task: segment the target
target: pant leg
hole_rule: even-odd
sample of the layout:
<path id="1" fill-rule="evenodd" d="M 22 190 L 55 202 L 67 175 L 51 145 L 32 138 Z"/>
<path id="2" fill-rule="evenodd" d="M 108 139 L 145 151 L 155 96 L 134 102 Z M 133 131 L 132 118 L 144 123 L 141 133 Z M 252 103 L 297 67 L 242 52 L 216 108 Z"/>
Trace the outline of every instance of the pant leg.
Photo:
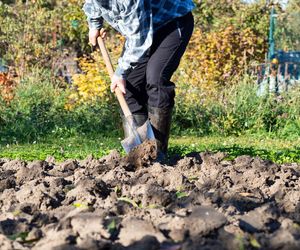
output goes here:
<path id="1" fill-rule="evenodd" d="M 185 51 L 192 34 L 194 26 L 194 22 L 193 15 L 190 13 L 183 17 L 177 18 L 166 25 L 154 34 L 154 42 L 151 48 L 150 57 L 147 66 L 146 77 L 147 83 L 146 88 L 148 96 L 148 105 L 152 107 L 163 108 L 171 108 L 174 106 L 175 90 L 175 84 L 170 81 L 171 77 L 178 67 L 181 59 Z"/>
<path id="2" fill-rule="evenodd" d="M 130 110 L 133 114 L 147 114 L 147 106 L 146 108 L 148 97 L 146 91 L 146 71 L 148 59 L 147 57 L 142 63 L 140 63 L 131 71 L 126 80 L 126 93 L 125 98 Z"/>

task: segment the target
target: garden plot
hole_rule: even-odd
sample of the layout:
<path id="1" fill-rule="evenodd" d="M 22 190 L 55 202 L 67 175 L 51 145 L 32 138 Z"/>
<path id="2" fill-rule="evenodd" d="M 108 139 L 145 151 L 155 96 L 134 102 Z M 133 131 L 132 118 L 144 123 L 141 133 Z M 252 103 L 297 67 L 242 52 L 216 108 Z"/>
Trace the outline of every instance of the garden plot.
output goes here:
<path id="1" fill-rule="evenodd" d="M 246 156 L 239 157 L 232 161 L 228 161 L 223 154 L 196 153 L 181 159 L 174 159 L 168 166 L 151 162 L 152 152 L 150 147 L 139 162 L 133 162 L 131 157 L 122 158 L 116 151 L 101 159 L 88 158 L 82 161 L 69 160 L 59 164 L 49 157 L 46 161 L 25 162 L 17 160 L 0 159 L 0 249 L 110 249 L 114 250 L 131 249 L 155 250 L 232 249 L 300 249 L 300 165 L 295 164 L 281 165 Z"/>

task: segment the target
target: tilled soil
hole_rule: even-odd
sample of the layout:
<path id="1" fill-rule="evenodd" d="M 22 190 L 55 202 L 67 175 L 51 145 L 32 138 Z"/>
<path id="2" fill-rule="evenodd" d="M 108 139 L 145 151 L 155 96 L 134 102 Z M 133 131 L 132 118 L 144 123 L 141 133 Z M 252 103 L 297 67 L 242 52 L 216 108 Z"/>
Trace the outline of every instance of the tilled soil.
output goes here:
<path id="1" fill-rule="evenodd" d="M 74 249 L 149 250 L 244 249 L 300 249 L 300 165 L 295 164 L 281 165 L 246 156 L 239 157 L 232 161 L 228 161 L 223 154 L 195 153 L 166 165 L 151 162 L 151 157 L 144 157 L 142 161 L 134 162 L 132 157 L 123 158 L 115 151 L 108 156 L 100 159 L 90 157 L 83 161 L 69 160 L 59 164 L 50 158 L 45 161 L 24 162 L 17 160 L 0 160 L 0 249 Z"/>

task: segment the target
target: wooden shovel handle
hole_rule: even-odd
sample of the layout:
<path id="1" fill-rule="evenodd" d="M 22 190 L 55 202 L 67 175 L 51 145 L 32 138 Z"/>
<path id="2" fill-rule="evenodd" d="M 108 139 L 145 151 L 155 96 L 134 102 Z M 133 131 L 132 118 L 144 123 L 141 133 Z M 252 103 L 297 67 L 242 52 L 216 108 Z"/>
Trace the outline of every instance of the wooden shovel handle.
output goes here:
<path id="1" fill-rule="evenodd" d="M 112 64 L 111 59 L 106 48 L 104 41 L 101 37 L 98 37 L 97 41 L 102 55 L 107 68 L 109 74 L 111 79 L 113 79 L 112 78 L 114 74 L 114 69 Z M 117 98 L 125 117 L 131 116 L 132 114 L 125 99 L 123 94 L 119 88 L 117 87 L 115 90 L 115 94 Z"/>

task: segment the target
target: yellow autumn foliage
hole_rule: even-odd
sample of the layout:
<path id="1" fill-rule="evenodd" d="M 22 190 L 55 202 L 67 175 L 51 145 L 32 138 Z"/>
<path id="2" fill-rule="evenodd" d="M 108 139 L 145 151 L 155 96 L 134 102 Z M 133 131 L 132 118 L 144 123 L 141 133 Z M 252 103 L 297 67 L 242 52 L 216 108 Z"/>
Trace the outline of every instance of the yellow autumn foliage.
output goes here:
<path id="1" fill-rule="evenodd" d="M 218 98 L 220 90 L 224 89 L 226 86 L 234 84 L 246 71 L 249 67 L 249 64 L 254 61 L 263 61 L 265 50 L 264 40 L 255 35 L 250 29 L 238 30 L 234 26 L 229 26 L 218 31 L 210 32 L 202 32 L 200 28 L 196 28 L 192 37 L 188 48 L 181 62 L 180 68 L 175 75 L 173 80 L 178 84 L 177 95 L 186 96 L 186 101 L 192 103 L 209 96 Z"/>
<path id="2" fill-rule="evenodd" d="M 17 85 L 16 83 L 13 79 L 10 74 L 4 73 L 0 73 L 0 98 L 1 98 L 7 103 L 9 103 L 14 98 L 15 94 L 15 89 Z"/>
<path id="3" fill-rule="evenodd" d="M 69 100 L 66 106 L 66 109 L 71 109 L 75 105 L 84 103 L 103 102 L 108 102 L 112 100 L 112 96 L 110 92 L 110 78 L 107 71 L 106 66 L 102 58 L 100 51 L 96 50 L 88 56 L 84 56 L 77 59 L 78 63 L 81 73 L 75 74 L 72 77 L 73 82 L 72 84 L 71 93 L 68 98 Z M 124 42 L 124 38 L 119 35 L 115 37 L 114 43 L 110 40 L 106 42 L 107 47 L 110 52 L 111 58 L 113 63 L 116 64 L 119 56 L 122 50 L 122 43 Z"/>
<path id="4" fill-rule="evenodd" d="M 76 103 L 76 104 L 92 102 L 97 100 L 108 101 L 109 99 L 109 81 L 108 76 L 105 71 L 105 66 L 101 60 L 99 53 L 95 52 L 91 54 L 91 58 L 85 57 L 79 58 L 78 61 L 79 66 L 82 72 L 78 74 L 72 75 L 73 83 L 71 93 L 69 97 L 69 104 L 68 108 L 71 108 L 72 105 Z"/>

